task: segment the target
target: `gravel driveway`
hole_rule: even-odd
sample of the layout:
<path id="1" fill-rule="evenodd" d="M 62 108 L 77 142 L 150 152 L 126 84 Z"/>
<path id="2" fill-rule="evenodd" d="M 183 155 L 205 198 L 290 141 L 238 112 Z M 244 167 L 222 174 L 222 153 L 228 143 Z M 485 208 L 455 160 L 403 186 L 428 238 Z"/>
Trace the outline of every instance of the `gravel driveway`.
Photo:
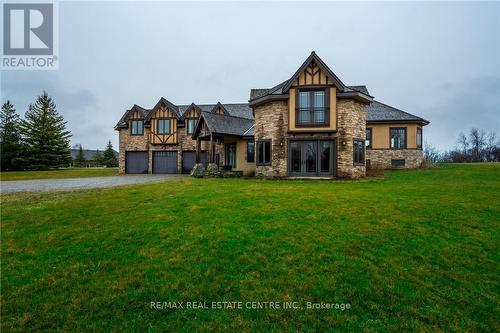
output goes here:
<path id="1" fill-rule="evenodd" d="M 117 186 L 155 182 L 171 179 L 177 179 L 187 176 L 179 175 L 126 175 L 122 176 L 98 177 L 79 178 L 57 179 L 28 180 L 14 181 L 0 181 L 0 193 L 5 194 L 5 193 L 22 192 L 47 191 L 70 190 L 78 190 Z"/>

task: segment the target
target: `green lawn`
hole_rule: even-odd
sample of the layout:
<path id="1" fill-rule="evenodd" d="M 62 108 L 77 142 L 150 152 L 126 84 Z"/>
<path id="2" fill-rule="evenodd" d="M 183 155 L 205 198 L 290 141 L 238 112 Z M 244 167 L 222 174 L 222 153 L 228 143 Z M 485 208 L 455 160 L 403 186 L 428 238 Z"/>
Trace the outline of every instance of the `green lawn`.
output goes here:
<path id="1" fill-rule="evenodd" d="M 384 179 L 355 181 L 273 181 L 234 179 L 183 179 L 161 183 L 88 191 L 5 195 L 1 197 L 2 237 L 1 312 L 2 330 L 27 331 L 196 331 L 353 331 L 500 332 L 500 259 L 500 164 L 471 165 L 448 165 L 428 170 L 388 172 Z M 306 302 L 349 303 L 350 308 L 343 311 L 332 309 L 253 310 L 244 308 L 247 301 L 291 301 L 305 308 Z M 242 301 L 244 309 L 177 309 L 155 310 L 150 308 L 150 301 Z"/>
<path id="2" fill-rule="evenodd" d="M 1 172 L 0 177 L 1 181 L 25 180 L 38 179 L 72 178 L 89 177 L 112 176 L 118 175 L 118 168 L 70 168 L 66 169 L 62 169 L 42 171 L 17 171 Z"/>

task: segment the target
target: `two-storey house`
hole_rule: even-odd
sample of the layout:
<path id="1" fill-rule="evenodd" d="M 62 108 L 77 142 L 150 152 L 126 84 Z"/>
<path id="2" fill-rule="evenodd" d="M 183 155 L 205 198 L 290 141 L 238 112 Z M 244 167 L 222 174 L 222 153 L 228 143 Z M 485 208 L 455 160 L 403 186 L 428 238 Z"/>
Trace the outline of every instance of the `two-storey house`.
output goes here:
<path id="1" fill-rule="evenodd" d="M 429 122 L 421 118 L 374 100 L 365 86 L 346 86 L 316 54 L 312 53 L 291 77 L 270 89 L 251 89 L 249 103 L 204 105 L 175 105 L 162 98 L 152 109 L 146 110 L 136 105 L 126 112 L 115 128 L 120 132 L 120 172 L 125 173 L 172 173 L 189 172 L 197 159 L 206 164 L 211 162 L 250 175 L 265 177 L 318 177 L 357 178 L 365 176 L 367 164 L 387 168 L 414 168 L 421 165 L 423 129 Z"/>

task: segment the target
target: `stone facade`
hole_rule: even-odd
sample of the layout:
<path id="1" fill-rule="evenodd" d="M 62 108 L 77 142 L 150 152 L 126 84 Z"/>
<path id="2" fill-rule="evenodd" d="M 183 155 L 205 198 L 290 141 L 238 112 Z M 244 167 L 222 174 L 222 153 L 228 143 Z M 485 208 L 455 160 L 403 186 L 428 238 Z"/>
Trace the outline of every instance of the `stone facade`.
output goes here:
<path id="1" fill-rule="evenodd" d="M 134 136 L 130 134 L 130 128 L 123 128 L 119 130 L 119 173 L 124 175 L 125 171 L 125 165 L 126 151 L 149 151 L 150 149 L 149 139 L 150 129 L 148 128 L 144 128 L 144 135 L 140 136 Z"/>
<path id="2" fill-rule="evenodd" d="M 366 173 L 365 165 L 354 165 L 353 152 L 353 140 L 356 139 L 365 140 L 366 136 L 366 111 L 367 105 L 352 99 L 339 99 L 337 102 L 338 124 L 337 160 L 337 177 L 342 178 L 357 178 L 364 177 Z"/>
<path id="3" fill-rule="evenodd" d="M 405 159 L 405 168 L 419 168 L 423 160 L 423 151 L 419 149 L 366 149 L 366 158 L 369 162 L 372 167 L 378 167 L 386 169 L 391 168 L 391 159 Z"/>
<path id="4" fill-rule="evenodd" d="M 287 101 L 272 101 L 255 108 L 255 141 L 266 140 L 271 140 L 272 149 L 271 165 L 261 166 L 257 165 L 255 173 L 257 177 L 265 177 L 278 178 L 287 176 L 287 141 L 288 119 L 288 105 Z"/>
<path id="5" fill-rule="evenodd" d="M 353 100 L 338 100 L 337 104 L 338 124 L 338 132 L 324 133 L 289 133 L 288 128 L 288 123 L 289 119 L 288 112 L 288 101 L 274 101 L 255 107 L 255 141 L 272 139 L 272 163 L 268 166 L 256 166 L 256 176 L 263 177 L 279 178 L 288 176 L 288 141 L 296 139 L 335 139 L 337 150 L 337 159 L 336 163 L 337 177 L 342 178 L 359 178 L 365 176 L 365 166 L 356 166 L 353 162 L 353 139 L 365 140 L 366 118 L 366 104 Z"/>

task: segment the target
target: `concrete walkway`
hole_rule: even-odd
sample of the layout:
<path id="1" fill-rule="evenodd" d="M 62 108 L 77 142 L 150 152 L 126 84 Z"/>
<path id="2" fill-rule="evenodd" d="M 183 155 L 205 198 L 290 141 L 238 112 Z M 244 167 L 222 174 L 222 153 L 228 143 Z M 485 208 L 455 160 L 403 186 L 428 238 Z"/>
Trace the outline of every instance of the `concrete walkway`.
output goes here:
<path id="1" fill-rule="evenodd" d="M 118 186 L 147 183 L 168 180 L 178 179 L 182 177 L 186 177 L 186 175 L 166 175 L 127 175 L 121 176 L 99 177 L 78 178 L 56 179 L 27 180 L 13 181 L 0 181 L 0 193 L 3 194 L 17 192 L 53 191 L 66 190 L 79 190 Z"/>

